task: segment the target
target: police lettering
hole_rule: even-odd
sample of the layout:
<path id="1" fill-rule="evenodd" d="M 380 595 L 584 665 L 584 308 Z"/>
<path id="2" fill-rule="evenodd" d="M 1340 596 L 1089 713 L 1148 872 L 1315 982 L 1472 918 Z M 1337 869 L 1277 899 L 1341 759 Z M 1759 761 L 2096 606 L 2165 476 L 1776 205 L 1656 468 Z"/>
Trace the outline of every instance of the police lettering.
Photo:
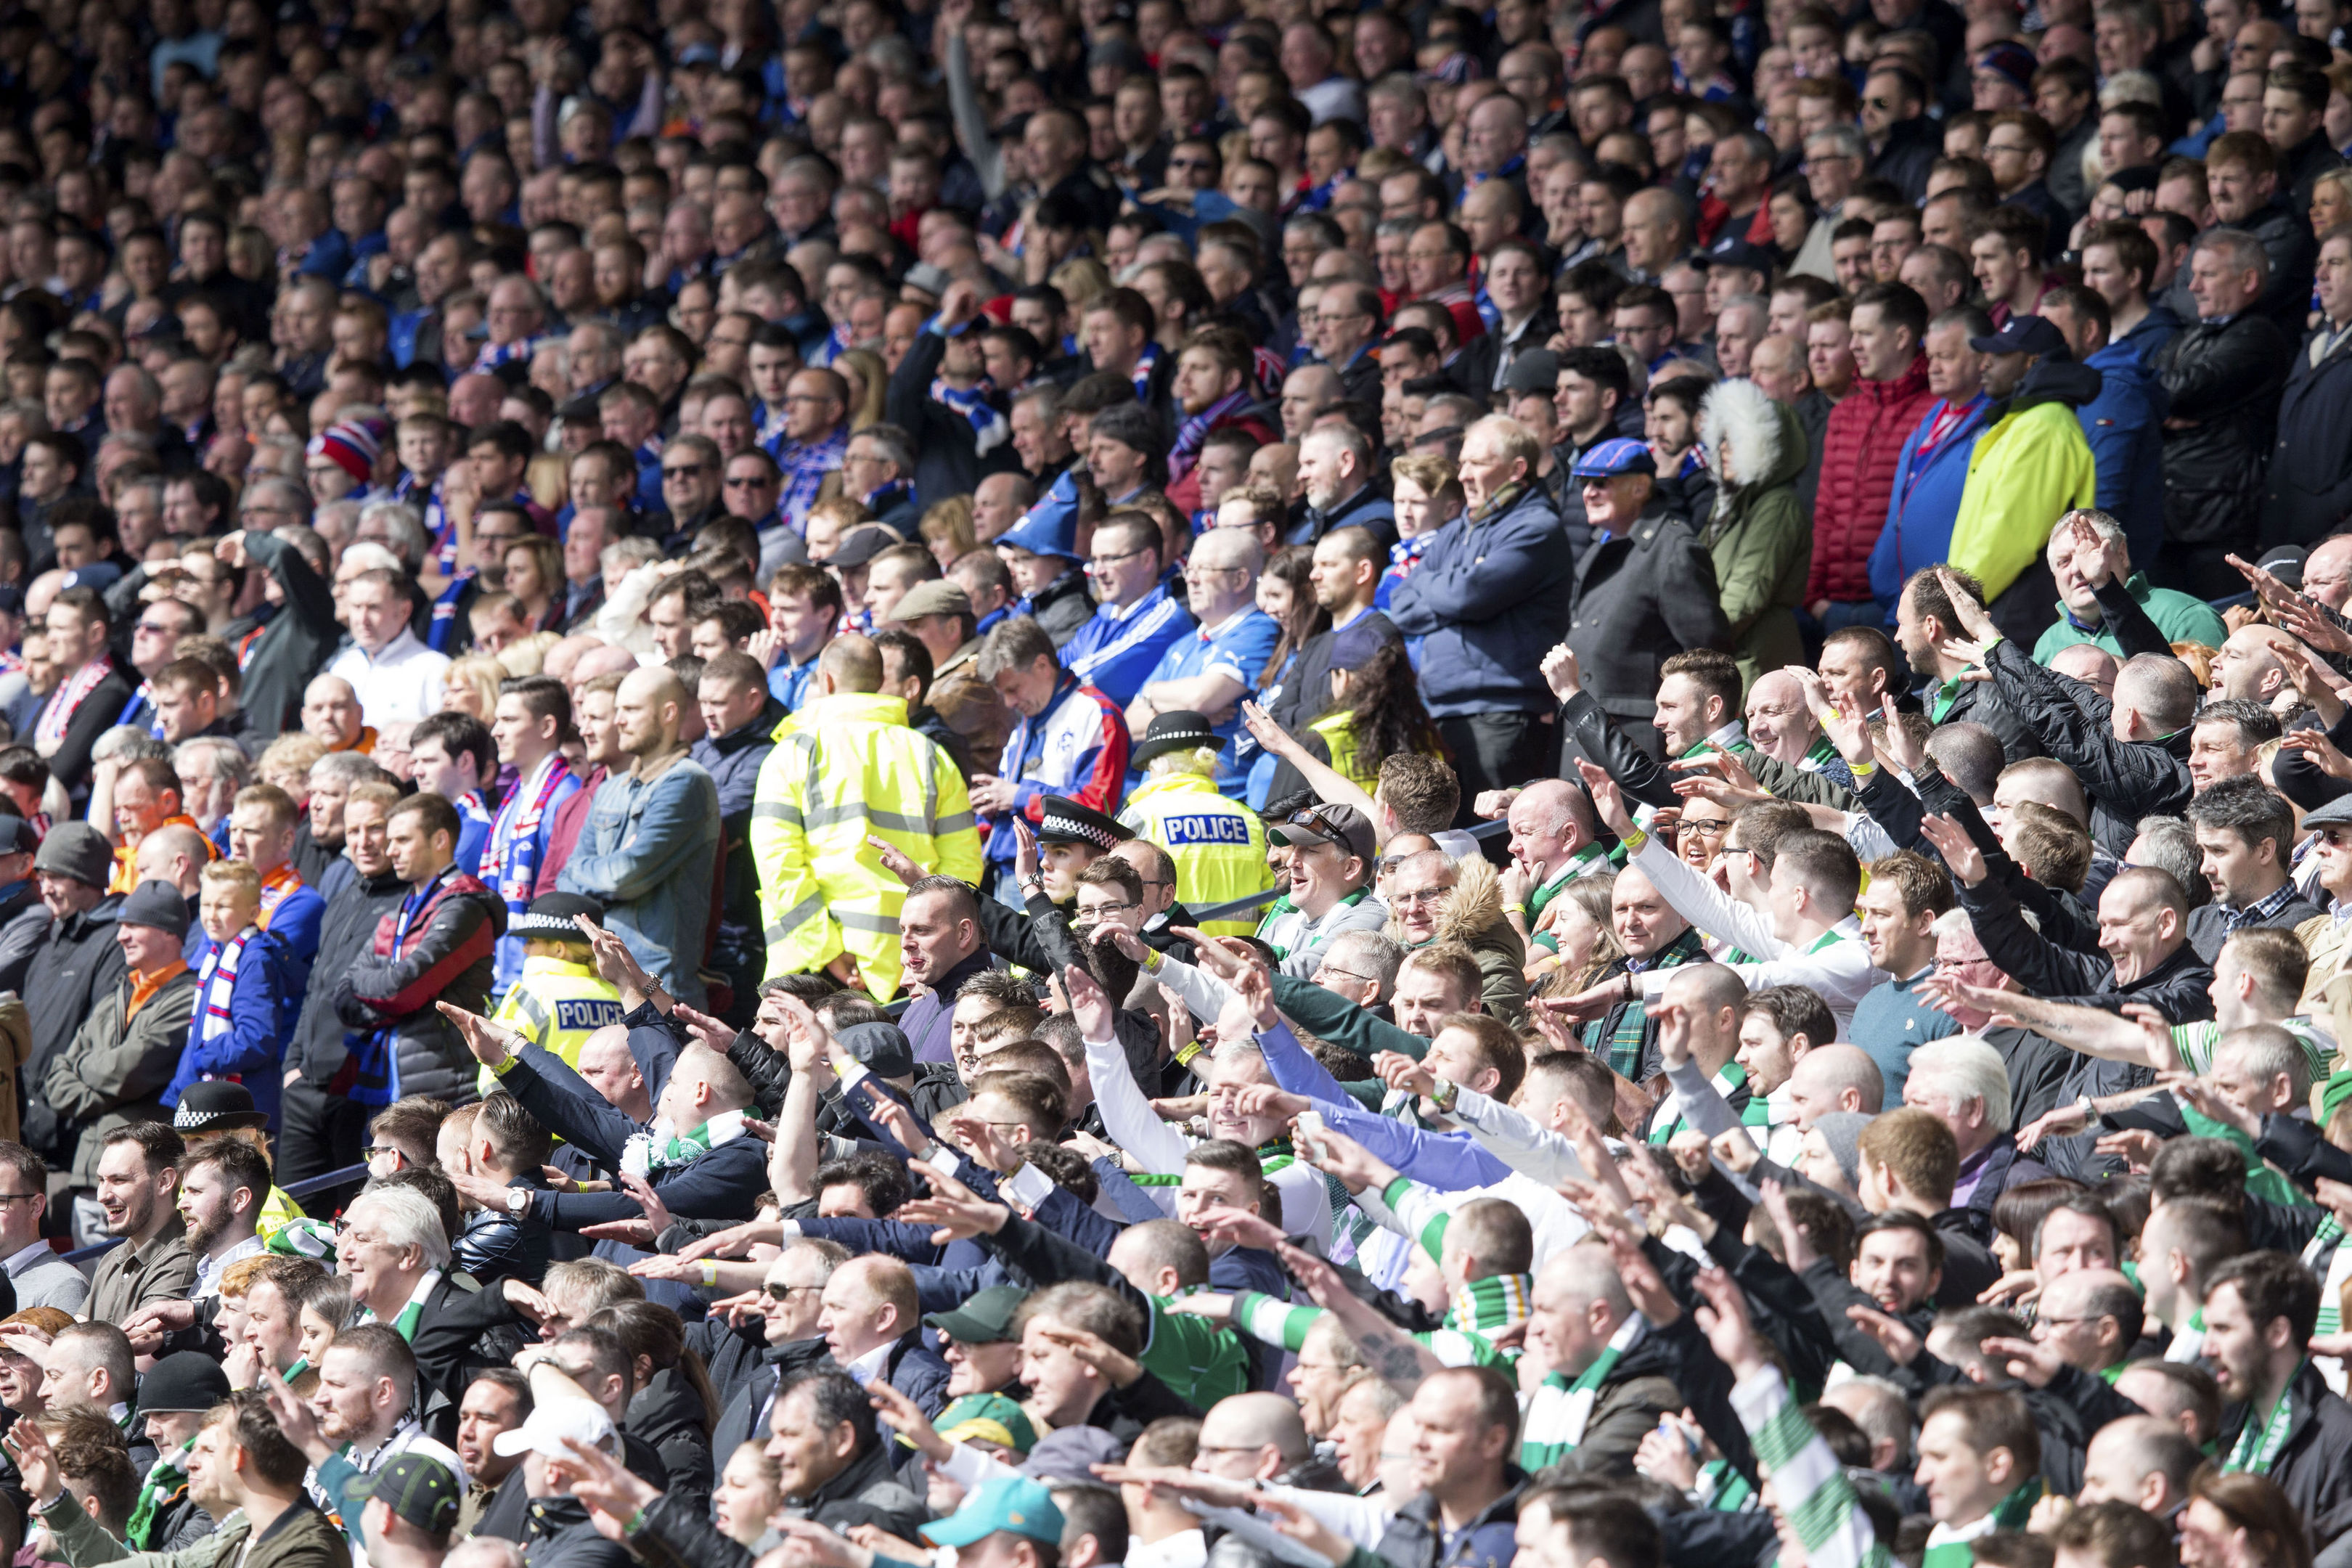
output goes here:
<path id="1" fill-rule="evenodd" d="M 1247 822 L 1240 816 L 1223 814 L 1193 814 L 1162 818 L 1162 826 L 1168 847 L 1172 847 L 1190 845 L 1234 845 L 1246 847 L 1249 841 Z"/>

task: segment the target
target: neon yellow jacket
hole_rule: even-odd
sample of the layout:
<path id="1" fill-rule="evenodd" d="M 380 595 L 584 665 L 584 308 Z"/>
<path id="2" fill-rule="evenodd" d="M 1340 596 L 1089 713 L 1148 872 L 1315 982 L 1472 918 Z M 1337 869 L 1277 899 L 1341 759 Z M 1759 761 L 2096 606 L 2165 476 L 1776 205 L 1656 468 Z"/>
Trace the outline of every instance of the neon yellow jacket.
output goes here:
<path id="1" fill-rule="evenodd" d="M 983 873 L 981 844 L 963 777 L 937 743 L 908 727 L 904 699 L 870 693 L 839 693 L 812 700 L 783 723 L 756 783 L 749 841 L 759 879 L 771 976 L 816 971 L 846 951 L 856 958 L 868 992 L 884 1000 L 895 994 L 902 973 L 897 921 L 906 889 L 865 840 L 877 836 L 903 851 L 926 870 L 977 883 Z"/>
<path id="2" fill-rule="evenodd" d="M 2067 510 L 2096 505 L 2095 462 L 2073 407 L 2053 399 L 2009 415 L 1979 437 L 1970 455 L 1967 479 L 1949 547 L 1948 563 L 1972 574 L 1982 584 L 1988 602 L 2007 589 L 2042 554 L 2053 525 Z"/>
<path id="3" fill-rule="evenodd" d="M 492 1021 L 512 1029 L 575 1068 L 584 1041 L 599 1028 L 620 1022 L 625 1014 L 616 987 L 598 975 L 592 966 L 542 955 L 527 957 L 517 981 L 509 988 Z M 496 1090 L 496 1076 L 485 1067 L 477 1079 L 479 1092 L 485 1096 Z"/>
<path id="4" fill-rule="evenodd" d="M 1371 759 L 1369 769 L 1360 752 L 1355 731 L 1355 715 L 1352 710 L 1336 710 L 1312 721 L 1307 728 L 1324 738 L 1333 770 L 1370 793 L 1376 788 L 1379 759 Z"/>
<path id="5" fill-rule="evenodd" d="M 1196 773 L 1180 773 L 1147 783 L 1130 794 L 1118 818 L 1136 837 L 1162 847 L 1175 862 L 1178 900 L 1193 910 L 1262 892 L 1273 886 L 1263 825 L 1255 814 L 1223 795 L 1210 779 Z M 1239 919 L 1209 922 L 1203 929 L 1214 935 L 1249 935 L 1257 928 L 1255 912 Z"/>

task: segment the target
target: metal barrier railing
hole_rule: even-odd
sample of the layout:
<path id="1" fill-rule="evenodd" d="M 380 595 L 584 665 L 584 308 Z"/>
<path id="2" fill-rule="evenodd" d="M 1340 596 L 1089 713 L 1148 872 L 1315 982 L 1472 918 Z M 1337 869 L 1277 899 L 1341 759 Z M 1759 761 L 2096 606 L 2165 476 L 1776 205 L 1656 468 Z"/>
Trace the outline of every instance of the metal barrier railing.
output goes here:
<path id="1" fill-rule="evenodd" d="M 283 1189 L 289 1196 L 298 1200 L 316 1193 L 366 1180 L 368 1168 L 362 1163 L 342 1168 L 306 1179 Z M 62 1261 L 78 1266 L 96 1260 L 120 1244 L 121 1238 L 110 1238 L 106 1241 L 62 1254 Z"/>

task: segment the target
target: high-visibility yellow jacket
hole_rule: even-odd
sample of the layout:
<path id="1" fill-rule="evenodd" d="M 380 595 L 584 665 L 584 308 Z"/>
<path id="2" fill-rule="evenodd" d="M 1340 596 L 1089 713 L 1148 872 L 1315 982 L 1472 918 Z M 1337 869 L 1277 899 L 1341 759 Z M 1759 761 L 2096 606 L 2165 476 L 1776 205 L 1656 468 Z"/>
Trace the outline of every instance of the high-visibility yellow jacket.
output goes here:
<path id="1" fill-rule="evenodd" d="M 592 966 L 541 954 L 526 958 L 517 982 L 509 988 L 492 1021 L 512 1029 L 575 1068 L 584 1042 L 595 1030 L 620 1022 L 625 1015 L 617 988 L 596 973 Z M 478 1079 L 479 1091 L 486 1096 L 495 1090 L 497 1079 L 488 1068 L 483 1068 Z"/>
<path id="2" fill-rule="evenodd" d="M 1131 793 L 1118 818 L 1132 834 L 1165 848 L 1177 866 L 1177 899 L 1193 910 L 1265 891 L 1273 886 L 1264 828 L 1255 814 L 1223 795 L 1209 778 L 1185 772 L 1147 783 Z M 1248 935 L 1255 930 L 1257 910 L 1235 919 L 1206 922 L 1202 929 L 1213 935 Z"/>
<path id="3" fill-rule="evenodd" d="M 856 958 L 868 992 L 886 1000 L 898 989 L 901 971 L 898 918 L 906 889 L 865 840 L 876 836 L 903 851 L 927 871 L 978 883 L 982 872 L 981 844 L 964 781 L 953 762 L 935 742 L 908 726 L 905 700 L 878 694 L 840 693 L 810 700 L 777 729 L 777 745 L 762 765 L 755 788 L 749 842 L 759 877 L 770 976 L 816 971 L 846 951 Z"/>

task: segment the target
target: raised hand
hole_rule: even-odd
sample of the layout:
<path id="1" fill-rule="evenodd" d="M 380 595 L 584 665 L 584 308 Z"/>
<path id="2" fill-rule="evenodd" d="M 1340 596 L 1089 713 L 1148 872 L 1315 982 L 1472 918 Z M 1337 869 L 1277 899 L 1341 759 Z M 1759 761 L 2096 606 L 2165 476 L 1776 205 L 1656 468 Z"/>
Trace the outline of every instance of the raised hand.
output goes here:
<path id="1" fill-rule="evenodd" d="M 620 1461 L 596 1447 L 568 1436 L 562 1439 L 565 1454 L 550 1458 L 551 1475 L 560 1475 L 568 1484 L 562 1489 L 619 1525 L 658 1500 L 661 1492 L 626 1469 Z"/>
<path id="2" fill-rule="evenodd" d="M 2122 1009 L 2123 1016 L 2140 1027 L 2147 1051 L 2149 1065 L 2160 1074 L 2180 1069 L 2171 1023 L 2157 1009 L 2144 1003 L 2126 1003 Z"/>
<path id="3" fill-rule="evenodd" d="M 1984 856 L 1958 820 L 1948 815 L 1924 815 L 1919 827 L 1957 880 L 1971 888 L 1981 883 L 1990 872 Z"/>
<path id="4" fill-rule="evenodd" d="M 673 1008 L 673 1016 L 683 1021 L 695 1039 L 721 1056 L 725 1056 L 735 1041 L 738 1032 L 716 1017 L 679 1003 Z"/>
<path id="5" fill-rule="evenodd" d="M 1243 1116 L 1265 1116 L 1286 1121 L 1312 1109 L 1313 1103 L 1307 1097 L 1288 1092 L 1272 1084 L 1255 1084 L 1237 1088 L 1234 1092 L 1234 1107 Z"/>
<path id="6" fill-rule="evenodd" d="M 1396 1179 L 1397 1173 L 1357 1141 L 1327 1126 L 1315 1139 L 1315 1152 L 1306 1156 L 1308 1163 L 1339 1180 L 1352 1193 L 1382 1189 Z"/>
<path id="7" fill-rule="evenodd" d="M 977 1114 L 961 1113 L 961 1109 L 949 1114 L 942 1131 L 978 1163 L 1001 1174 L 1008 1173 L 1023 1163 L 1022 1156 L 1015 1152 L 1013 1142 L 1003 1137 L 992 1125 Z"/>
<path id="8" fill-rule="evenodd" d="M 1969 638 L 1988 644 L 2000 637 L 1999 628 L 1989 614 L 1958 582 L 1948 568 L 1937 567 L 1938 577 L 1955 611 L 1956 617 Z"/>
<path id="9" fill-rule="evenodd" d="M 944 1464 L 953 1454 L 952 1445 L 938 1434 L 932 1422 L 908 1396 L 878 1377 L 867 1385 L 868 1399 L 877 1417 L 932 1460 Z"/>
<path id="10" fill-rule="evenodd" d="M 1425 1065 L 1400 1052 L 1384 1051 L 1373 1057 L 1372 1065 L 1375 1074 L 1391 1089 L 1421 1096 L 1432 1096 L 1436 1092 L 1437 1078 Z"/>
<path id="11" fill-rule="evenodd" d="M 1622 838 L 1635 831 L 1633 820 L 1624 805 L 1622 792 L 1613 777 L 1603 769 L 1587 760 L 1580 759 L 1578 764 L 1580 774 L 1591 796 L 1598 815 L 1613 834 Z"/>
<path id="12" fill-rule="evenodd" d="M 2251 1137 L 2260 1137 L 2261 1118 L 2224 1095 L 2212 1080 L 2184 1072 L 2160 1075 L 2158 1084 L 2174 1091 L 2209 1119 L 2232 1128 Z"/>
<path id="13" fill-rule="evenodd" d="M 924 869 L 900 848 L 879 837 L 870 836 L 865 840 L 867 847 L 875 850 L 883 868 L 909 887 L 925 875 Z"/>
<path id="14" fill-rule="evenodd" d="M 51 1446 L 34 1420 L 17 1420 L 0 1439 L 0 1446 L 16 1464 L 25 1491 L 44 1508 L 58 1500 L 63 1490 L 62 1475 Z"/>
<path id="15" fill-rule="evenodd" d="M 1024 817 L 1016 815 L 1013 819 L 1016 845 L 1015 862 L 1016 881 L 1025 889 L 1028 883 L 1040 875 L 1040 857 L 1035 833 Z"/>
<path id="16" fill-rule="evenodd" d="M 624 1002 L 632 994 L 644 998 L 658 988 L 619 934 L 603 926 L 587 915 L 575 916 L 576 923 L 590 942 L 593 960 L 598 974 L 624 993 Z"/>
<path id="17" fill-rule="evenodd" d="M 1254 701 L 1244 701 L 1240 706 L 1241 716 L 1244 726 L 1259 745 L 1271 754 L 1287 759 L 1296 754 L 1307 754 L 1303 746 L 1274 720 L 1267 711 Z"/>
<path id="18" fill-rule="evenodd" d="M 1051 1320 L 1038 1320 L 1035 1326 L 1042 1336 L 1069 1351 L 1071 1354 L 1103 1376 L 1115 1389 L 1131 1386 L 1142 1375 L 1142 1366 L 1132 1357 L 1112 1346 L 1095 1332 Z"/>
<path id="19" fill-rule="evenodd" d="M 1009 1206 L 986 1201 L 950 1176 L 927 1171 L 933 1196 L 904 1203 L 894 1217 L 913 1225 L 930 1225 L 937 1227 L 931 1238 L 935 1246 L 1001 1231 L 1011 1216 Z"/>
<path id="20" fill-rule="evenodd" d="M 1751 1322 L 1744 1292 L 1727 1272 L 1717 1267 L 1698 1271 L 1693 1283 L 1705 1302 L 1696 1310 L 1696 1321 L 1717 1357 L 1742 1381 L 1769 1364 Z"/>
<path id="21" fill-rule="evenodd" d="M 1104 1042 L 1115 1037 L 1114 1004 L 1093 975 L 1080 965 L 1067 965 L 1062 973 L 1063 986 L 1070 1005 L 1071 1015 L 1079 1026 L 1082 1040 Z"/>
<path id="22" fill-rule="evenodd" d="M 1216 1238 L 1231 1240 L 1237 1246 L 1271 1251 L 1282 1246 L 1286 1238 L 1278 1225 L 1252 1211 L 1222 1205 L 1207 1206 L 1196 1215 L 1194 1223 L 1204 1234 Z"/>
<path id="23" fill-rule="evenodd" d="M 1540 662 L 1540 672 L 1555 696 L 1563 703 L 1581 693 L 1580 668 L 1576 655 L 1566 642 L 1554 646 Z"/>
<path id="24" fill-rule="evenodd" d="M 476 1059 L 483 1065 L 494 1068 L 520 1051 L 528 1042 L 514 1031 L 494 1024 L 487 1018 L 445 1001 L 436 1001 L 436 1007 L 453 1023 Z"/>
<path id="25" fill-rule="evenodd" d="M 1848 1320 L 1877 1341 L 1889 1358 L 1899 1365 L 1909 1365 L 1924 1349 L 1924 1340 L 1899 1319 L 1873 1308 L 1856 1304 L 1845 1309 Z"/>
<path id="26" fill-rule="evenodd" d="M 2087 1120 L 2077 1104 L 2071 1103 L 2057 1107 L 2025 1126 L 2016 1134 L 2020 1152 L 2030 1153 L 2042 1139 L 2049 1137 L 2067 1137 L 2080 1134 L 2087 1128 Z"/>

